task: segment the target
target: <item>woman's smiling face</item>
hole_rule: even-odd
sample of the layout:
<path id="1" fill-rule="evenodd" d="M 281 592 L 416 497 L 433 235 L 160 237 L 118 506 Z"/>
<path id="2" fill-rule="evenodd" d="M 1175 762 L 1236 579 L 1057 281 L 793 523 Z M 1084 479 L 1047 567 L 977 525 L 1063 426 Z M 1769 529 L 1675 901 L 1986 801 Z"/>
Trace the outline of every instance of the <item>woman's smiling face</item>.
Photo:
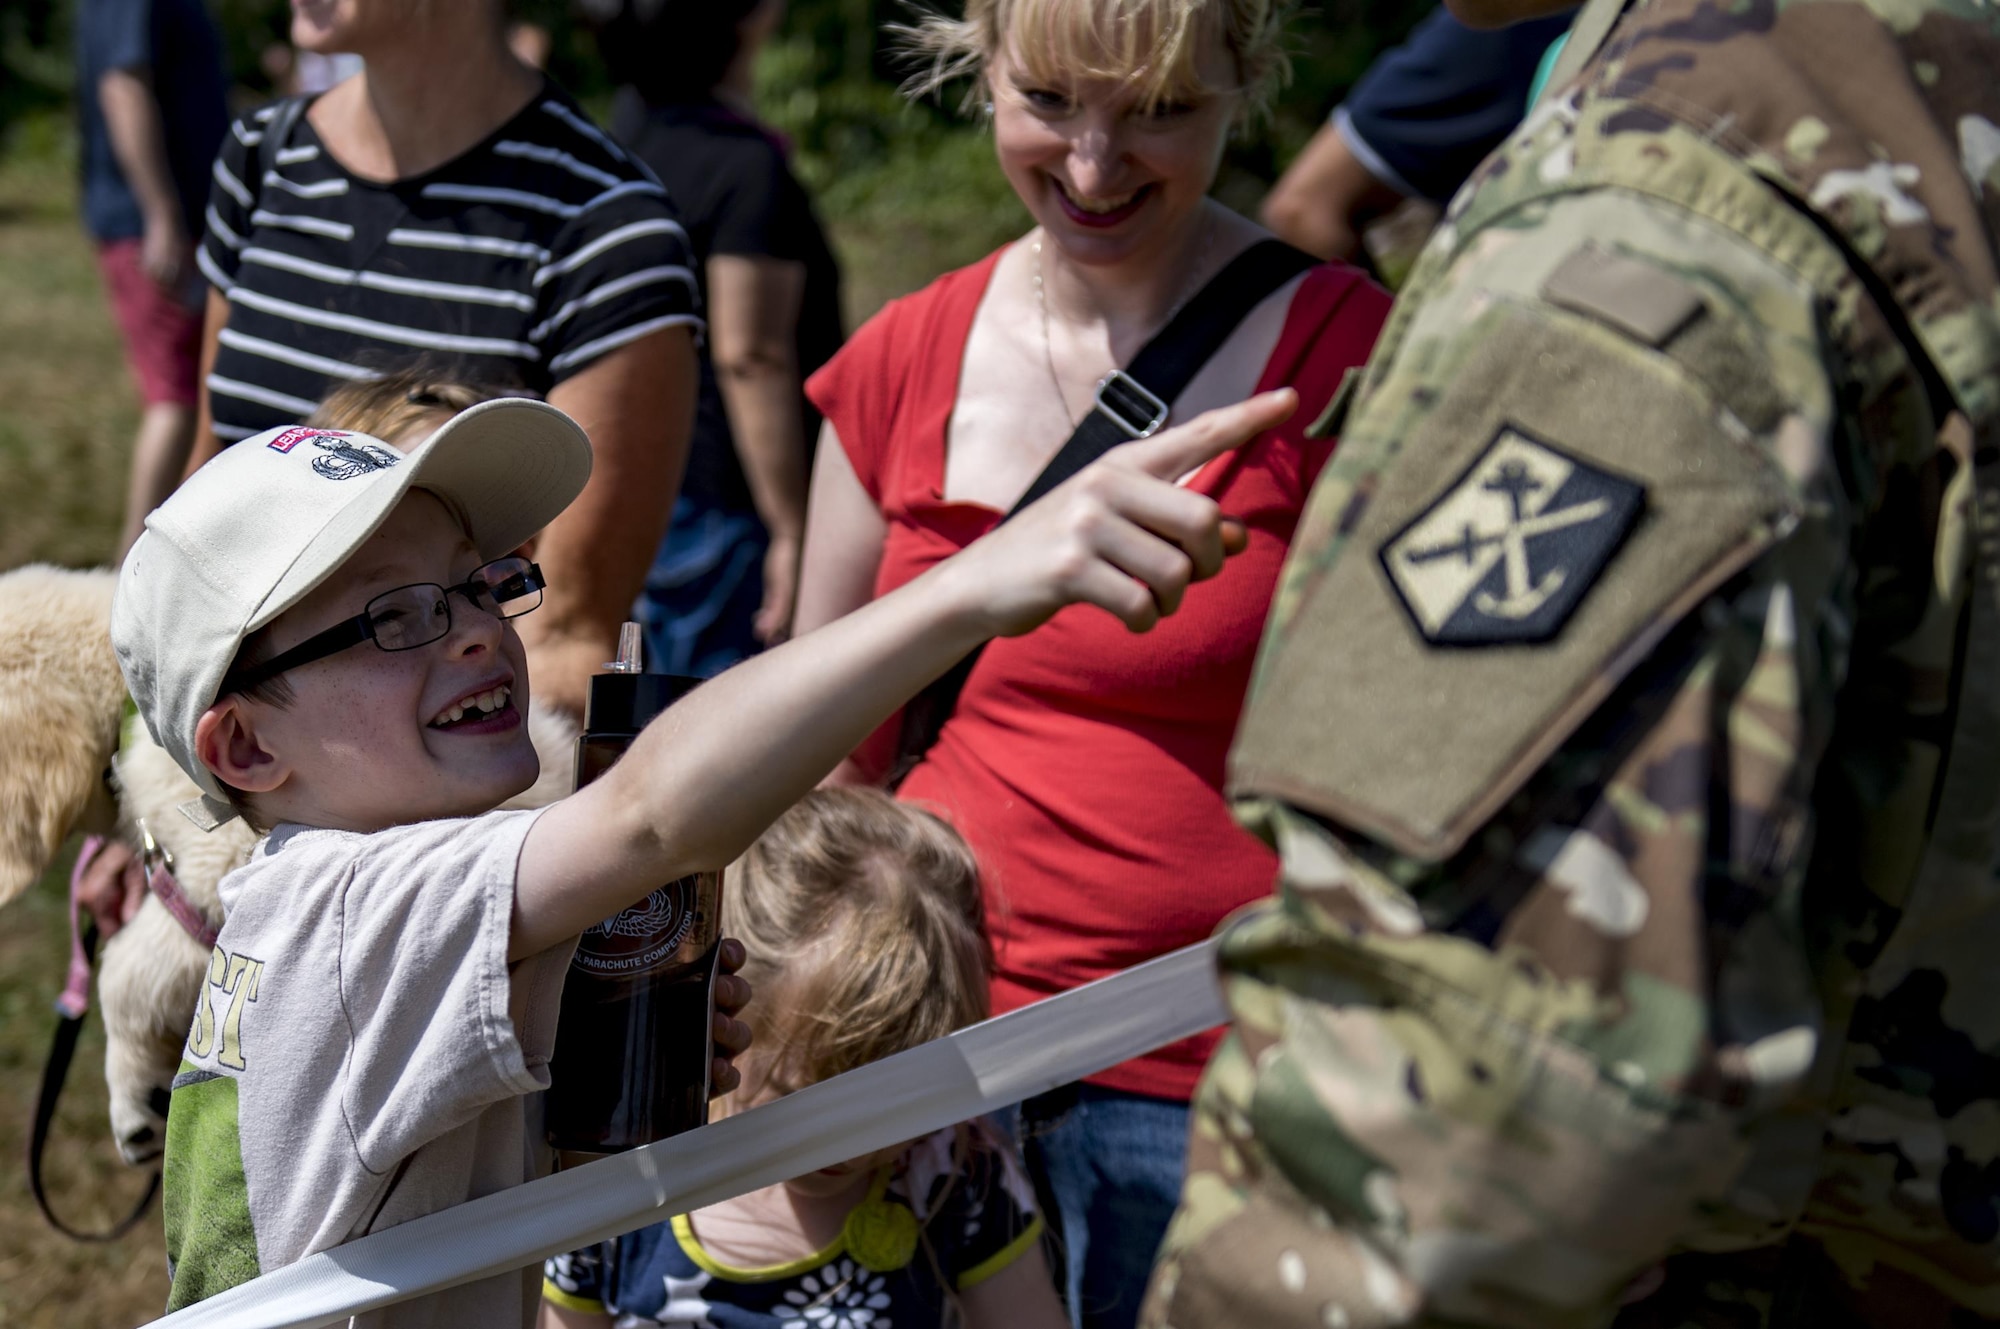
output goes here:
<path id="1" fill-rule="evenodd" d="M 1198 35 L 1193 67 L 1199 87 L 1150 104 L 1130 81 L 1106 79 L 1033 78 L 1010 48 L 997 53 L 988 66 L 997 154 L 1004 174 L 1048 237 L 1070 261 L 1092 266 L 1172 258 L 1212 184 L 1241 101 L 1234 58 L 1213 30 Z"/>

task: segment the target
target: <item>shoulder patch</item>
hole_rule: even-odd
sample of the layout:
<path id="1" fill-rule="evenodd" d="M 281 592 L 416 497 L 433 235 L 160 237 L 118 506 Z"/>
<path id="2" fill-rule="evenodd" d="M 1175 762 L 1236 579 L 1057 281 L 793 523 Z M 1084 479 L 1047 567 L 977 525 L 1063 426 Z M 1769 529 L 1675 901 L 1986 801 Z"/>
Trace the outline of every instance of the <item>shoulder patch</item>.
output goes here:
<path id="1" fill-rule="evenodd" d="M 1354 411 L 1342 450 L 1321 480 L 1300 530 L 1340 528 L 1342 550 L 1301 583 L 1283 628 L 1267 635 L 1230 759 L 1230 794 L 1284 801 L 1427 863 L 1455 854 L 1603 702 L 1653 641 L 1789 530 L 1801 503 L 1767 446 L 1730 426 L 1712 393 L 1665 354 L 1568 312 L 1485 292 L 1476 311 L 1394 369 Z"/>
<path id="2" fill-rule="evenodd" d="M 1568 455 L 1510 423 L 1503 426 L 1476 460 L 1409 524 L 1382 546 L 1378 556 L 1409 617 L 1432 645 L 1468 647 L 1548 641 L 1562 628 L 1644 509 L 1645 486 Z"/>

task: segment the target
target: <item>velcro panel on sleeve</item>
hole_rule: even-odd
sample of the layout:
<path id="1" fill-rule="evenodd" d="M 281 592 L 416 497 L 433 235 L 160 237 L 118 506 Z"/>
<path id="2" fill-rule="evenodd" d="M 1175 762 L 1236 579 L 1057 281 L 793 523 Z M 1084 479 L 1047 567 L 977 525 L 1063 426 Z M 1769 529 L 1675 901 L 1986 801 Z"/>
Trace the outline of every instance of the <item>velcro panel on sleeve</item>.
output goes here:
<path id="1" fill-rule="evenodd" d="M 1468 349 L 1450 373 L 1427 376 L 1438 404 L 1391 450 L 1340 557 L 1308 587 L 1284 633 L 1271 640 L 1231 758 L 1231 793 L 1280 799 L 1430 862 L 1454 854 L 1551 755 L 1670 626 L 1789 527 L 1797 502 L 1776 463 L 1680 364 L 1586 319 L 1497 297 L 1452 343 Z M 1374 395 L 1386 408 L 1413 395 L 1408 378 L 1392 373 Z M 1363 403 L 1350 431 L 1360 447 L 1378 446 Z"/>
<path id="2" fill-rule="evenodd" d="M 1659 347 L 1703 312 L 1704 303 L 1696 287 L 1655 264 L 1628 257 L 1589 241 L 1564 260 L 1543 283 L 1542 294 L 1550 303 L 1599 319 L 1648 346 Z"/>

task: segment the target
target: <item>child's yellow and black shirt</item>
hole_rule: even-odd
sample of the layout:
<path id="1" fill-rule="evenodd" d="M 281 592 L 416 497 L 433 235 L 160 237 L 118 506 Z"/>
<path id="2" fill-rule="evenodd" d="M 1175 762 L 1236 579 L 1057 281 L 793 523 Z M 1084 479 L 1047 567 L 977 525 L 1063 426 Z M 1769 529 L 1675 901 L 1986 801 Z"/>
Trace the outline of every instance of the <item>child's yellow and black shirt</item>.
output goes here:
<path id="1" fill-rule="evenodd" d="M 951 1291 L 964 1291 L 1007 1268 L 1039 1241 L 1043 1227 L 1030 1187 L 1007 1142 L 982 1122 L 929 1135 L 877 1173 L 867 1196 L 848 1217 L 840 1236 L 822 1250 L 781 1265 L 751 1268 L 734 1267 L 705 1250 L 688 1215 L 546 1262 L 544 1296 L 572 1310 L 613 1313 L 620 1325 L 678 1325 L 720 1329 L 881 1329 L 939 1324 Z"/>

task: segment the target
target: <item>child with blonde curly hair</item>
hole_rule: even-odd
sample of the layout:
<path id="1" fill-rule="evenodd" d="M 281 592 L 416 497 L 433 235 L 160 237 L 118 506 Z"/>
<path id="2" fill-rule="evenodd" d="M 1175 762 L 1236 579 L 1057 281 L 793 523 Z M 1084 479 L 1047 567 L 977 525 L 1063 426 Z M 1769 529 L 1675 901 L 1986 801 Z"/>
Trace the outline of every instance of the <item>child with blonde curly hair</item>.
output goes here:
<path id="1" fill-rule="evenodd" d="M 1064 1318 L 1039 1247 L 1042 1224 L 1010 1143 L 984 1122 L 972 1122 L 775 1185 L 548 1263 L 543 1328 L 665 1323 L 735 1329 L 796 1324 L 877 1329 L 959 1322 L 971 1329 L 1060 1329 Z M 759 995 L 743 1014 L 755 1033 L 753 1050 L 737 1060 L 744 1079 L 723 1110 L 743 1110 L 985 1019 L 991 954 L 982 929 L 978 866 L 962 838 L 938 817 L 872 789 L 842 788 L 813 792 L 777 821 L 727 873 L 723 929 L 744 942 L 750 958 L 742 971 Z"/>

